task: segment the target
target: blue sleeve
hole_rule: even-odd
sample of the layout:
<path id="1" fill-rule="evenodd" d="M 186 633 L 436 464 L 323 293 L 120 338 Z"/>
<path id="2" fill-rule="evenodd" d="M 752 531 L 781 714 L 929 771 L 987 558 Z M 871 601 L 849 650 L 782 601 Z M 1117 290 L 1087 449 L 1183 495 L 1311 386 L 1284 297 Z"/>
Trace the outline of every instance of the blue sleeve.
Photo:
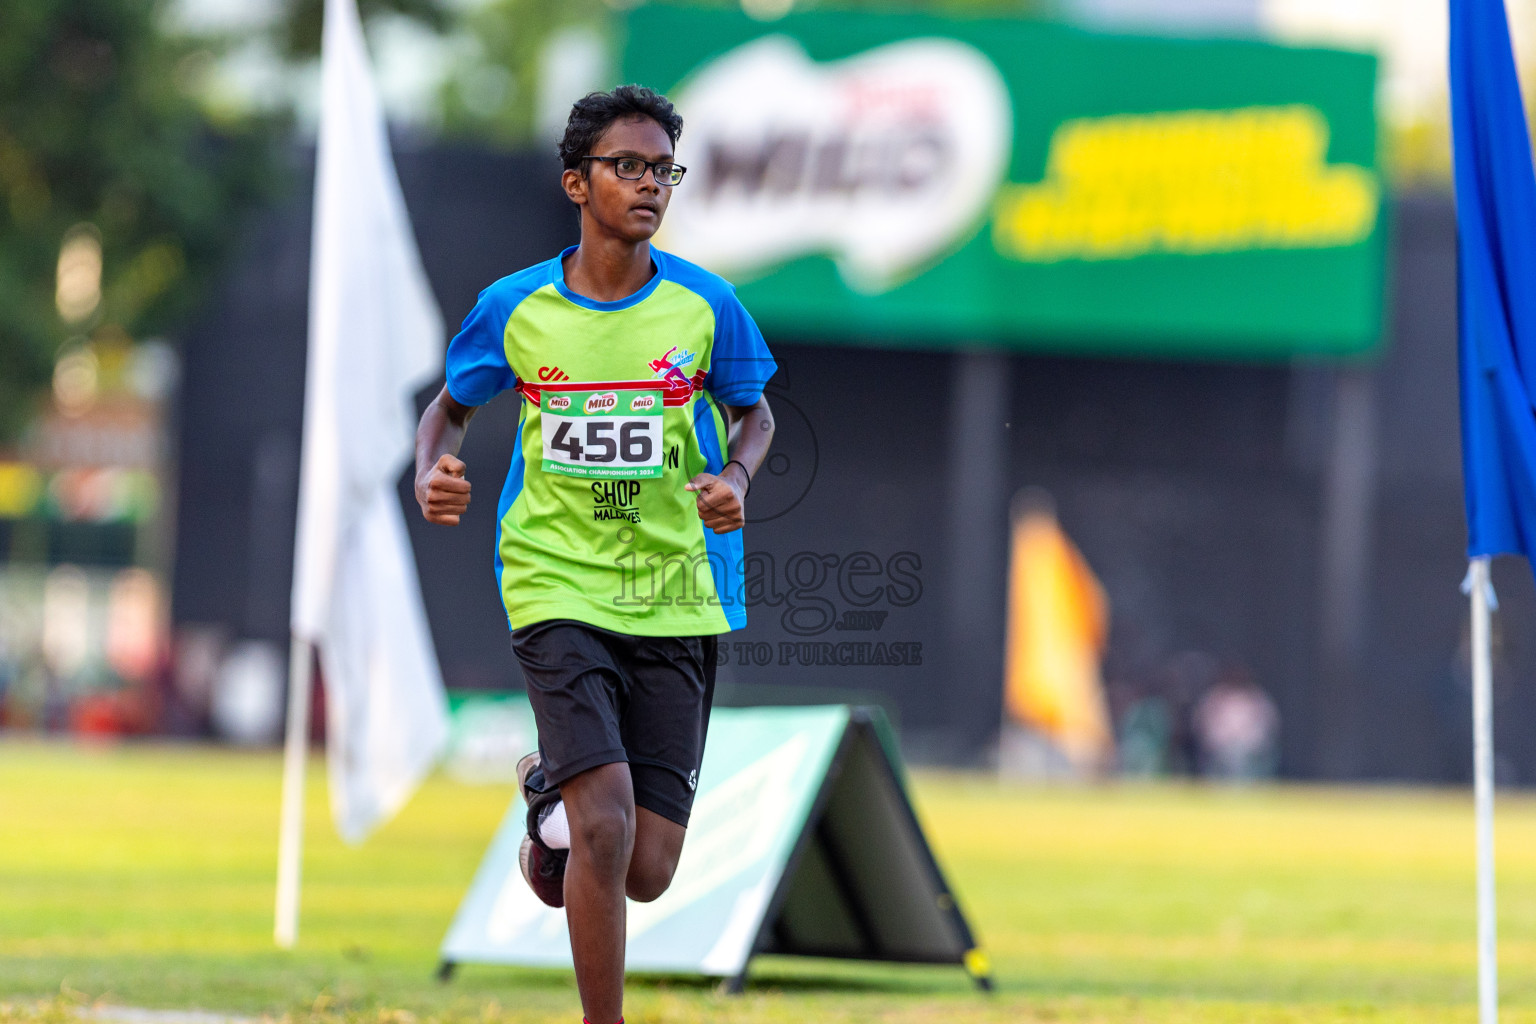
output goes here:
<path id="1" fill-rule="evenodd" d="M 716 308 L 716 323 L 710 370 L 703 386 L 719 401 L 734 406 L 749 406 L 755 404 L 777 367 L 757 326 L 734 292 L 730 290 Z"/>
<path id="2" fill-rule="evenodd" d="M 514 386 L 516 377 L 507 360 L 504 335 L 510 312 L 492 287 L 481 293 L 476 304 L 464 320 L 460 331 L 449 344 L 445 364 L 447 389 L 456 402 L 468 406 L 484 405 L 502 391 Z"/>

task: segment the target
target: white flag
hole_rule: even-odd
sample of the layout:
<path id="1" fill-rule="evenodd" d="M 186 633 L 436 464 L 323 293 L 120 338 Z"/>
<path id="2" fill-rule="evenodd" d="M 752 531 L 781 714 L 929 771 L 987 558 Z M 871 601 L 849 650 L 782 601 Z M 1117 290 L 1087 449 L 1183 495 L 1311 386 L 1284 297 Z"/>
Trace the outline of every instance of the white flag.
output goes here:
<path id="1" fill-rule="evenodd" d="M 345 840 L 357 842 L 400 809 L 438 757 L 447 738 L 446 700 L 395 483 L 410 454 L 415 422 L 413 395 L 441 371 L 443 326 L 440 313 L 422 268 L 388 145 L 384 119 L 367 57 L 355 0 L 326 0 L 322 58 L 322 95 L 314 207 L 304 436 L 291 620 L 294 636 L 317 645 L 327 693 L 331 801 L 337 829 Z"/>

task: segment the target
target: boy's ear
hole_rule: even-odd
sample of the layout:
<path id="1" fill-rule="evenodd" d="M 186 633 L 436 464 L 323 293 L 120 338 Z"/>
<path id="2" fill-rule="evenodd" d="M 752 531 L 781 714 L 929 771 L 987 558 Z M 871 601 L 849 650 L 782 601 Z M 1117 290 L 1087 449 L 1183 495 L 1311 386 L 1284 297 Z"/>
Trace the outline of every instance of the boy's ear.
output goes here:
<path id="1" fill-rule="evenodd" d="M 571 201 L 579 205 L 584 205 L 586 201 L 588 180 L 578 169 L 565 169 L 562 174 L 561 182 L 564 190 Z"/>

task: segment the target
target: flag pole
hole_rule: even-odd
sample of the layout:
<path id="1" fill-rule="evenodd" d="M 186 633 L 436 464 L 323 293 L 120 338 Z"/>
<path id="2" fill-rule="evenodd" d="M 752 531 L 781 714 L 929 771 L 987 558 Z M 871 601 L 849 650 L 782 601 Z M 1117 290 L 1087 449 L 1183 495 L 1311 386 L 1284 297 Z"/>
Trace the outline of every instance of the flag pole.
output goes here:
<path id="1" fill-rule="evenodd" d="M 289 949 L 295 945 L 297 936 L 304 816 L 304 793 L 312 683 L 313 656 L 310 644 L 296 635 L 291 640 L 287 726 L 284 754 L 274 938 L 278 948 Z"/>
<path id="2" fill-rule="evenodd" d="M 1471 558 L 1469 569 L 1474 736 L 1474 782 L 1477 860 L 1478 978 L 1480 1024 L 1497 1024 L 1496 910 L 1494 876 L 1493 823 L 1494 778 L 1493 773 L 1492 681 L 1490 626 L 1492 589 L 1489 570 L 1489 557 Z"/>

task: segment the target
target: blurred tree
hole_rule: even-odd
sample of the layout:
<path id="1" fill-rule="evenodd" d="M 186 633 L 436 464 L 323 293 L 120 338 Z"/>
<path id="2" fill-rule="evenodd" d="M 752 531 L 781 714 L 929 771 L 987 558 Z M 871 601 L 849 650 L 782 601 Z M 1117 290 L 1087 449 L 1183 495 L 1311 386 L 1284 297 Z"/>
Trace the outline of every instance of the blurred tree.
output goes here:
<path id="1" fill-rule="evenodd" d="M 510 146 L 526 145 L 536 140 L 541 103 L 549 102 L 540 89 L 568 84 L 549 61 L 579 60 L 584 36 L 593 48 L 608 51 L 617 0 L 566 0 L 558 4 L 542 0 L 490 0 L 464 14 L 462 27 L 467 36 L 466 59 L 458 63 L 442 89 L 441 108 L 445 132 L 488 139 Z M 575 91 L 616 85 L 592 79 L 577 69 Z M 561 39 L 574 45 L 575 52 L 553 53 L 551 44 Z M 600 58 L 605 74 L 611 58 Z M 565 99 L 566 105 L 579 97 L 572 95 Z"/>
<path id="2" fill-rule="evenodd" d="M 167 329 L 188 310 L 233 237 L 241 210 L 272 186 L 271 127 L 258 123 L 213 125 L 194 99 L 198 76 L 212 59 L 198 41 L 170 37 L 160 28 L 167 0 L 6 0 L 0 4 L 0 440 L 12 439 L 29 419 L 50 378 L 61 345 L 102 332 L 138 336 Z"/>
<path id="3" fill-rule="evenodd" d="M 290 60 L 318 57 L 320 52 L 325 0 L 282 0 L 282 13 L 279 23 L 282 53 Z M 409 18 L 436 32 L 441 32 L 448 28 L 451 20 L 449 13 L 441 0 L 358 0 L 359 14 L 365 22 L 378 15 L 393 14 Z"/>

